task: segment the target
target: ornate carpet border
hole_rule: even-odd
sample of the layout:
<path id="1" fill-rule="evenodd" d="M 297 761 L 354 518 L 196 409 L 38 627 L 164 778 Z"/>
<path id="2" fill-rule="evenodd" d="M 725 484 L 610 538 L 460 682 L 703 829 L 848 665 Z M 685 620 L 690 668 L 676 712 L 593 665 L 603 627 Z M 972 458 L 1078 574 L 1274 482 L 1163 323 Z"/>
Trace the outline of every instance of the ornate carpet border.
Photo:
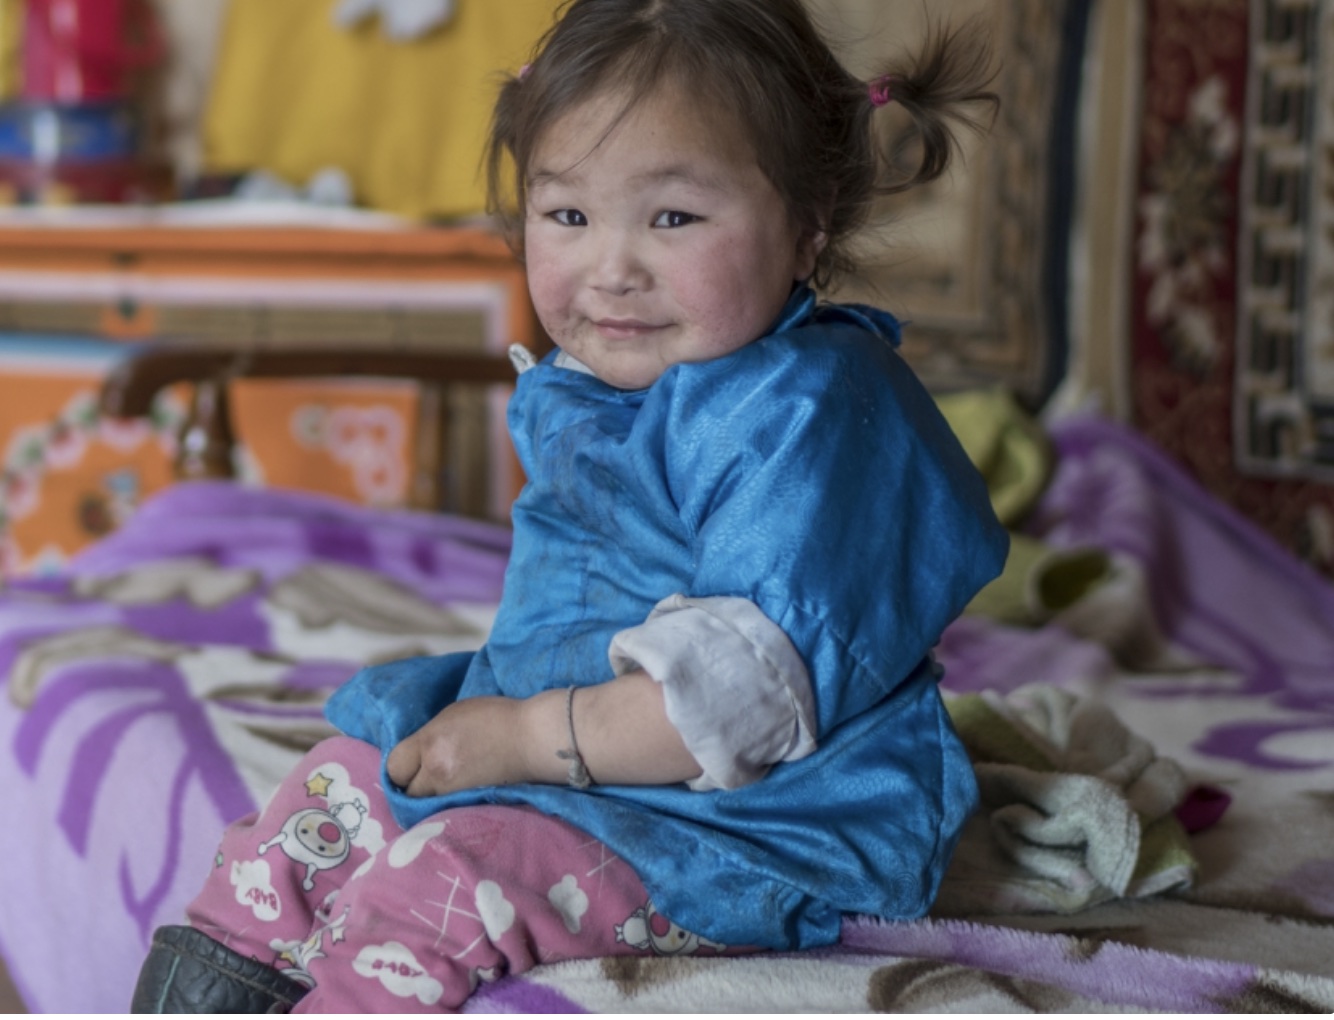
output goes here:
<path id="1" fill-rule="evenodd" d="M 1334 4 L 1326 0 L 1251 0 L 1245 130 L 1246 142 L 1240 199 L 1237 354 L 1234 387 L 1235 458 L 1240 471 L 1256 474 L 1334 482 Z"/>

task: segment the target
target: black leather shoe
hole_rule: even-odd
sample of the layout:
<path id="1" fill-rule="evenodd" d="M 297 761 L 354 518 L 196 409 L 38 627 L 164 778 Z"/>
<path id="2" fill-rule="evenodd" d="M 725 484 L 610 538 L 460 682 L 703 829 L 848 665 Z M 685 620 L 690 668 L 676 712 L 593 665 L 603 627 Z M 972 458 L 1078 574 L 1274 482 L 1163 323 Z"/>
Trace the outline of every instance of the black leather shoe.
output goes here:
<path id="1" fill-rule="evenodd" d="M 247 1013 L 288 1012 L 308 989 L 274 968 L 251 958 L 244 957 L 196 929 L 186 926 L 166 926 L 155 931 L 150 952 L 142 968 L 131 1004 L 131 1013 Z"/>

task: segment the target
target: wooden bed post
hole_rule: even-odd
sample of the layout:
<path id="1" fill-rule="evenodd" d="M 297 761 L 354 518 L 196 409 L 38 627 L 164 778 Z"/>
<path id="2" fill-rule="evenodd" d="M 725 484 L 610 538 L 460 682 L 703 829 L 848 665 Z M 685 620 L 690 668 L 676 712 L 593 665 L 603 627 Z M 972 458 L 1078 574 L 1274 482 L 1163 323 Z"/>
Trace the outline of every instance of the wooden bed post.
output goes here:
<path id="1" fill-rule="evenodd" d="M 192 480 L 209 479 L 229 479 L 235 477 L 234 456 L 235 433 L 232 425 L 227 375 L 199 381 L 195 384 L 188 415 L 181 427 L 175 467 L 179 477 Z"/>

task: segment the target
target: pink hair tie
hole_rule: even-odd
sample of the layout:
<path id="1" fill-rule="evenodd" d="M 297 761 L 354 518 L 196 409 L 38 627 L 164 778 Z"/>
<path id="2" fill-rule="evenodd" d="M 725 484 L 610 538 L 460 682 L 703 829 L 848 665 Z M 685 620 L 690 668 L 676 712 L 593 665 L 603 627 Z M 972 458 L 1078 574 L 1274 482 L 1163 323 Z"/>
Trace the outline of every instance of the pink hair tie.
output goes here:
<path id="1" fill-rule="evenodd" d="M 894 87 L 898 79 L 897 75 L 887 74 L 870 82 L 867 87 L 869 100 L 873 106 L 879 108 L 895 101 Z"/>
<path id="2" fill-rule="evenodd" d="M 517 74 L 518 80 L 522 81 L 528 76 L 532 68 L 531 63 L 525 63 L 519 70 Z"/>

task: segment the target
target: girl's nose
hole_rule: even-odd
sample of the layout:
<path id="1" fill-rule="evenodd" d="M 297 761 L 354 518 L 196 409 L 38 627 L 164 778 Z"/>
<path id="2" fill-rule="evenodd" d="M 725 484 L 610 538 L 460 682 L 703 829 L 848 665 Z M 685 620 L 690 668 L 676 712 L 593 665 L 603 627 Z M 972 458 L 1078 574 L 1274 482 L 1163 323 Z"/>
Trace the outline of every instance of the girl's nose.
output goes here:
<path id="1" fill-rule="evenodd" d="M 631 238 L 620 232 L 607 232 L 598 238 L 596 254 L 592 277 L 592 283 L 595 288 L 614 294 L 624 293 L 646 288 L 650 275 L 641 253 Z"/>

